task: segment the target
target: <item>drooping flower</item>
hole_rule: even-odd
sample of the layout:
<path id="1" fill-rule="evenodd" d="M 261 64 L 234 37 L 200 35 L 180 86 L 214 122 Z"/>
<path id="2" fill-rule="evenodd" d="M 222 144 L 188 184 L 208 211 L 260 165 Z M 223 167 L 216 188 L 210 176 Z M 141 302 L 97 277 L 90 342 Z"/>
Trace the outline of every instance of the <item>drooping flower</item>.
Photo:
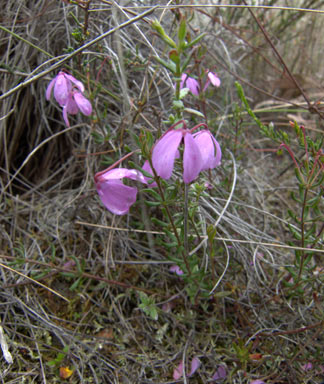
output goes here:
<path id="1" fill-rule="evenodd" d="M 178 148 L 183 140 L 184 145 L 183 158 L 183 180 L 187 184 L 195 180 L 200 172 L 204 170 L 212 169 L 219 165 L 221 160 L 221 152 L 220 145 L 208 129 L 204 129 L 194 134 L 190 133 L 201 126 L 207 127 L 206 124 L 199 124 L 190 130 L 186 129 L 186 125 L 184 121 L 179 121 L 164 134 L 158 141 L 153 148 L 152 155 L 152 163 L 157 175 L 167 180 L 171 177 L 174 166 L 175 159 L 180 157 Z M 180 129 L 173 129 L 181 123 L 184 127 Z"/>
<path id="2" fill-rule="evenodd" d="M 209 71 L 207 75 L 207 80 L 205 85 L 203 89 L 204 92 L 210 84 L 211 84 L 216 87 L 219 87 L 221 85 L 221 81 L 217 74 L 211 71 Z"/>
<path id="3" fill-rule="evenodd" d="M 85 115 L 87 116 L 91 115 L 92 111 L 92 107 L 90 101 L 86 98 L 84 97 L 82 93 L 75 91 L 70 91 L 70 92 L 66 101 L 65 105 L 63 107 L 63 117 L 65 122 L 68 127 L 70 126 L 67 114 L 69 114 L 68 113 L 73 115 L 77 114 L 79 110 Z"/>
<path id="4" fill-rule="evenodd" d="M 84 90 L 84 85 L 79 81 L 72 76 L 62 71 L 60 71 L 56 77 L 52 79 L 46 90 L 46 99 L 49 100 L 54 87 L 54 97 L 61 107 L 63 107 L 63 117 L 65 122 L 67 126 L 69 126 L 69 122 L 67 114 L 77 114 L 79 110 L 85 115 L 87 116 L 91 115 L 92 111 L 92 107 L 90 102 L 83 94 Z"/>
<path id="5" fill-rule="evenodd" d="M 60 106 L 64 106 L 68 99 L 69 95 L 72 90 L 73 84 L 83 93 L 84 92 L 84 88 L 83 84 L 72 76 L 62 71 L 60 71 L 55 78 L 52 79 L 47 88 L 46 93 L 46 99 L 49 100 L 51 96 L 52 90 L 54 87 L 54 97 Z"/>
<path id="6" fill-rule="evenodd" d="M 173 170 L 175 160 L 179 155 L 178 148 L 183 138 L 184 143 L 183 164 L 183 178 L 185 183 L 187 184 L 193 181 L 198 175 L 201 169 L 203 162 L 199 147 L 189 130 L 183 129 L 179 129 L 177 130 L 171 129 L 164 134 L 155 145 L 152 152 L 152 163 L 157 175 L 167 180 L 170 178 Z"/>
<path id="7" fill-rule="evenodd" d="M 146 185 L 146 181 L 141 172 L 133 169 L 119 168 L 111 169 L 106 172 L 100 172 L 95 175 L 95 182 L 97 191 L 102 202 L 108 210 L 117 215 L 122 215 L 128 213 L 130 206 L 135 203 L 137 194 L 137 188 L 123 184 L 122 179 L 126 178 L 142 182 Z"/>
<path id="8" fill-rule="evenodd" d="M 205 170 L 212 169 L 220 165 L 222 155 L 220 146 L 218 142 L 214 137 L 209 130 L 202 130 L 192 135 L 194 139 L 198 145 L 200 150 L 203 162 L 201 170 Z"/>
<path id="9" fill-rule="evenodd" d="M 188 88 L 193 95 L 199 96 L 200 88 L 199 82 L 195 79 L 184 73 L 181 77 L 180 89 L 184 88 Z"/>

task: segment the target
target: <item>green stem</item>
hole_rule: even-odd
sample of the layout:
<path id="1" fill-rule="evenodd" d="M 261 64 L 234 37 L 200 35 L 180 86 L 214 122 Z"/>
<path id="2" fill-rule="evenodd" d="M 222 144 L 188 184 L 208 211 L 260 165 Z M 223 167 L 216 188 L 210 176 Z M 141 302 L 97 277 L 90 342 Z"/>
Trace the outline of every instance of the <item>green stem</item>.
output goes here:
<path id="1" fill-rule="evenodd" d="M 308 189 L 306 188 L 305 190 L 303 203 L 302 207 L 301 218 L 301 247 L 304 248 L 305 246 L 305 236 L 304 238 L 305 225 L 304 216 L 307 199 Z M 300 264 L 298 276 L 298 281 L 300 280 L 304 264 L 305 258 L 305 252 L 306 251 L 302 250 L 301 262 Z"/>
<path id="2" fill-rule="evenodd" d="M 153 166 L 151 158 L 149 156 L 149 162 L 154 175 L 154 179 L 157 184 L 159 192 L 160 195 L 162 199 L 163 205 L 165 207 L 168 218 L 175 236 L 176 237 L 179 248 L 183 247 L 182 246 L 182 243 L 172 217 L 171 213 L 167 204 L 166 205 L 166 201 L 163 189 L 161 185 L 160 179 L 155 170 Z M 187 254 L 188 256 L 188 252 L 182 251 L 183 259 L 185 263 L 189 275 L 191 275 L 191 272 L 189 264 Z"/>
<path id="3" fill-rule="evenodd" d="M 189 254 L 188 234 L 188 194 L 189 188 L 188 184 L 184 184 L 184 252 L 187 258 Z"/>

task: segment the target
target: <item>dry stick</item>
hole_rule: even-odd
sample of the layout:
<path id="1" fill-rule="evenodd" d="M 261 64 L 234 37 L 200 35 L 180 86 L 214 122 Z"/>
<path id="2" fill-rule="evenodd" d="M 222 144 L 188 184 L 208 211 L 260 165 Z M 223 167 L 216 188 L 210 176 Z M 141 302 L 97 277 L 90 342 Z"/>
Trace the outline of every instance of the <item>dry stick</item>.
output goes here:
<path id="1" fill-rule="evenodd" d="M 292 74 L 282 57 L 271 40 L 267 32 L 264 27 L 255 15 L 251 9 L 247 5 L 246 0 L 243 0 L 243 3 L 247 6 L 248 10 L 258 25 L 264 36 L 267 41 L 276 55 L 278 59 L 282 65 L 285 71 L 296 86 L 307 103 L 309 111 L 310 112 L 314 112 L 318 114 L 321 118 L 324 118 L 324 116 L 318 109 L 316 105 L 311 103 L 311 102 L 299 84 L 296 79 Z"/>
<path id="2" fill-rule="evenodd" d="M 220 24 L 222 27 L 230 32 L 239 39 L 241 40 L 257 54 L 275 70 L 276 72 L 281 73 L 281 69 L 277 68 L 267 57 L 260 52 L 259 53 L 259 48 L 258 48 L 254 46 L 246 39 L 237 32 L 236 33 L 235 28 L 234 28 L 224 22 L 219 17 L 215 17 L 202 10 L 198 10 L 198 13 L 199 12 L 206 16 L 210 18 L 215 22 Z"/>
<path id="3" fill-rule="evenodd" d="M 258 333 L 257 335 L 260 336 L 267 336 L 267 337 L 271 336 L 290 335 L 299 333 L 304 332 L 308 330 L 316 328 L 320 326 L 323 326 L 323 321 L 319 321 L 311 325 L 296 329 L 284 331 L 275 331 L 271 333 L 263 332 Z"/>
<path id="4" fill-rule="evenodd" d="M 272 98 L 281 102 L 286 103 L 284 106 L 289 107 L 290 106 L 299 107 L 302 105 L 299 103 L 297 104 L 293 102 L 289 101 L 289 103 L 287 103 L 287 100 L 274 95 L 260 88 L 246 80 L 237 74 L 231 71 L 227 66 L 222 63 L 212 51 L 209 51 L 209 55 L 216 61 L 217 65 L 221 66 L 224 70 L 230 74 L 242 83 L 243 83 L 257 91 L 266 95 Z M 256 113 L 258 111 L 261 112 L 265 109 L 266 110 L 270 108 L 264 108 L 260 110 L 255 110 Z M 226 117 L 231 117 L 234 115 L 232 114 L 231 114 Z M 217 119 L 220 120 L 224 117 L 221 117 Z M 308 111 L 308 108 L 305 108 L 305 111 Z M 247 114 L 247 112 L 243 112 L 243 114 Z M 280 106 L 281 109 L 283 106 Z"/>
<path id="5" fill-rule="evenodd" d="M 267 5 L 247 5 L 225 4 L 216 4 L 218 5 L 212 4 L 183 4 L 181 5 L 160 5 L 156 8 L 166 10 L 170 9 L 171 10 L 185 8 L 193 9 L 198 8 L 238 8 L 265 9 L 291 11 L 298 11 L 308 13 L 316 13 L 320 14 L 324 13 L 324 11 L 322 10 L 304 8 L 294 7 L 277 6 Z M 132 9 L 146 9 L 151 6 L 129 6 L 125 7 L 119 7 L 130 13 Z M 113 3 L 110 1 L 105 0 L 104 2 L 110 5 Z M 96 9 L 92 12 L 97 11 Z"/>
<path id="6" fill-rule="evenodd" d="M 102 277 L 84 272 L 80 272 L 77 270 L 73 270 L 69 268 L 65 267 L 61 267 L 48 263 L 41 262 L 34 260 L 24 258 L 24 262 L 39 265 L 61 272 L 72 273 L 79 277 L 87 278 L 98 281 L 103 281 L 109 285 L 113 285 L 128 289 L 132 289 L 150 294 L 156 294 L 156 292 L 146 289 L 121 282 L 120 281 L 112 280 Z M 16 270 L 9 267 L 1 263 L 0 262 L 0 267 L 2 267 L 12 271 L 26 278 L 48 290 L 54 294 L 65 300 L 68 302 L 70 301 L 52 289 L 41 283 L 40 282 L 29 277 Z M 17 257 L 1 254 L 0 253 L 0 258 L 3 258 L 11 260 L 17 260 Z"/>
<path id="7" fill-rule="evenodd" d="M 64 63 L 80 53 L 84 50 L 88 48 L 117 31 L 128 26 L 133 23 L 149 15 L 155 11 L 159 6 L 154 6 L 148 10 L 129 20 L 97 37 L 96 38 L 80 47 L 73 52 L 57 62 L 56 64 L 51 65 L 48 69 L 43 71 L 37 75 L 34 76 L 30 79 L 26 80 L 0 96 L 0 101 L 15 93 L 19 90 L 31 84 L 37 80 L 43 77 L 52 71 L 62 66 Z"/>
<path id="8" fill-rule="evenodd" d="M 21 276 L 37 284 L 46 289 L 52 293 L 56 295 L 62 299 L 68 302 L 69 302 L 69 300 L 59 293 L 43 284 L 38 281 L 34 279 L 29 277 L 22 273 L 1 263 L 0 262 L 0 267 L 4 268 Z M 7 256 L 1 255 L 0 256 L 1 257 L 6 257 L 7 259 Z M 13 256 L 12 259 L 15 259 Z"/>

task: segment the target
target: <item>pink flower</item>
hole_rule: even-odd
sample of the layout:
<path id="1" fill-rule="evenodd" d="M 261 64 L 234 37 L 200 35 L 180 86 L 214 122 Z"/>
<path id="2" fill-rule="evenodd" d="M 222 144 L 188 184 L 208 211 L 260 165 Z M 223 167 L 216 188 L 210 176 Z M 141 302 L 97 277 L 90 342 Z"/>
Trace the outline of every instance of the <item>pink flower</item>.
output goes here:
<path id="1" fill-rule="evenodd" d="M 219 144 L 209 130 L 201 130 L 193 135 L 194 138 L 199 147 L 202 156 L 203 164 L 201 170 L 212 169 L 220 165 L 221 159 L 221 149 Z"/>
<path id="2" fill-rule="evenodd" d="M 262 380 L 256 379 L 258 380 L 254 380 L 249 383 L 251 384 L 267 384 Z"/>
<path id="3" fill-rule="evenodd" d="M 213 136 L 208 130 L 203 130 L 192 135 L 191 131 L 206 124 L 201 124 L 190 130 L 183 128 L 177 130 L 173 129 L 168 130 L 158 141 L 153 148 L 152 155 L 152 163 L 157 175 L 167 180 L 170 178 L 174 167 L 174 160 L 180 156 L 178 149 L 183 139 L 184 144 L 183 159 L 183 178 L 185 183 L 188 184 L 197 178 L 198 174 L 203 170 L 212 169 L 219 165 L 221 160 L 221 150 L 219 144 Z M 186 123 L 182 122 L 184 127 Z M 182 123 L 178 122 L 176 125 Z"/>
<path id="4" fill-rule="evenodd" d="M 85 115 L 87 116 L 91 115 L 92 111 L 92 107 L 90 101 L 84 97 L 82 93 L 75 91 L 70 91 L 70 92 L 66 101 L 65 105 L 63 107 L 63 117 L 65 122 L 68 127 L 70 126 L 67 114 L 69 114 L 68 113 L 73 115 L 77 114 L 79 110 Z"/>
<path id="5" fill-rule="evenodd" d="M 186 74 L 182 74 L 181 78 L 180 89 L 184 88 L 188 88 L 193 95 L 199 96 L 200 88 L 199 82 Z"/>
<path id="6" fill-rule="evenodd" d="M 180 268 L 178 265 L 173 265 L 169 268 L 170 272 L 174 272 L 175 273 L 179 276 L 183 275 L 184 273 Z"/>
<path id="7" fill-rule="evenodd" d="M 146 181 L 142 173 L 134 169 L 130 170 L 125 168 L 117 168 L 106 171 L 108 172 L 100 172 L 95 175 L 95 182 L 97 191 L 102 202 L 108 210 L 117 215 L 122 215 L 128 213 L 130 206 L 135 203 L 137 194 L 137 188 L 128 186 L 123 184 L 122 179 L 127 178 L 141 182 L 146 184 Z"/>
<path id="8" fill-rule="evenodd" d="M 63 107 L 63 117 L 67 126 L 70 126 L 67 114 L 71 114 L 73 115 L 77 114 L 79 110 L 85 115 L 87 116 L 91 115 L 92 111 L 92 107 L 90 101 L 84 97 L 83 92 L 84 92 L 84 88 L 83 84 L 72 76 L 62 71 L 60 71 L 56 77 L 51 81 L 47 88 L 46 93 L 46 99 L 49 100 L 54 87 L 54 97 L 59 104 L 59 105 Z"/>
<path id="9" fill-rule="evenodd" d="M 302 366 L 301 367 L 302 370 L 304 371 L 308 371 L 313 369 L 313 364 L 309 362 L 307 363 Z"/>
<path id="10" fill-rule="evenodd" d="M 216 73 L 209 71 L 207 75 L 207 80 L 205 86 L 204 85 L 203 91 L 205 91 L 210 84 L 211 84 L 216 87 L 219 87 L 221 85 L 221 81 Z"/>
<path id="11" fill-rule="evenodd" d="M 64 106 L 68 99 L 70 93 L 72 89 L 73 83 L 83 94 L 84 88 L 83 84 L 72 76 L 62 71 L 60 71 L 56 77 L 52 79 L 47 88 L 46 93 L 46 99 L 48 100 L 50 99 L 53 87 L 54 87 L 54 97 L 60 106 Z"/>
<path id="12" fill-rule="evenodd" d="M 192 135 L 189 130 L 181 129 L 175 130 L 173 129 L 166 132 L 158 141 L 155 145 L 152 152 L 152 163 L 157 175 L 167 180 L 170 178 L 173 170 L 175 158 L 179 157 L 179 153 L 178 148 L 182 140 L 184 140 L 183 167 L 183 178 L 185 183 L 190 183 L 197 177 L 201 169 L 203 162 L 200 150 Z"/>
<path id="13" fill-rule="evenodd" d="M 191 362 L 191 366 L 190 373 L 186 376 L 190 377 L 193 375 L 200 366 L 201 365 L 201 361 L 196 357 L 194 357 Z M 173 379 L 175 380 L 179 380 L 182 377 L 183 373 L 183 361 L 181 361 L 178 366 L 174 369 L 173 375 Z"/>
<path id="14" fill-rule="evenodd" d="M 222 381 L 226 378 L 227 374 L 226 367 L 223 365 L 219 365 L 215 373 L 212 377 L 212 380 L 216 381 L 218 383 Z"/>

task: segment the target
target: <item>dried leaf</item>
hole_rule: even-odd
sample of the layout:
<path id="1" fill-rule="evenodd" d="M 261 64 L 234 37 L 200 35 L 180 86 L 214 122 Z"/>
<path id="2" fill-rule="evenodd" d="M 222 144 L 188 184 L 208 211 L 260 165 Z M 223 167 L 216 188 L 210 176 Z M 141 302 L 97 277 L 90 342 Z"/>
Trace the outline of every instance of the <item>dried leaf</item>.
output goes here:
<path id="1" fill-rule="evenodd" d="M 69 367 L 60 367 L 59 372 L 60 377 L 63 379 L 67 379 L 73 374 L 73 370 L 70 370 Z"/>

